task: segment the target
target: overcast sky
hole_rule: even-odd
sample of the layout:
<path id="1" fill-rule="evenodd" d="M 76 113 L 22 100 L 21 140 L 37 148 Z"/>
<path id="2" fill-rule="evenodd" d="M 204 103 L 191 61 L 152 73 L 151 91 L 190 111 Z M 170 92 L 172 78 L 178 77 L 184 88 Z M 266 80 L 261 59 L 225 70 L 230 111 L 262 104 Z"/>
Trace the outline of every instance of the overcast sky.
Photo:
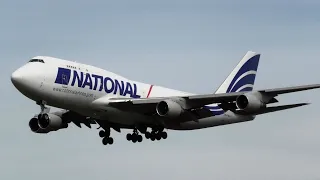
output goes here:
<path id="1" fill-rule="evenodd" d="M 166 0 L 158 1 L 142 0 L 114 1 L 98 0 L 94 1 L 64 0 L 34 0 L 30 1 L 0 0 L 0 60 L 2 69 L 0 73 L 1 87 L 1 96 L 0 110 L 2 115 L 0 129 L 0 179 L 37 179 L 41 180 L 74 179 L 82 180 L 93 179 L 99 180 L 118 179 L 162 180 L 166 179 L 241 180 L 271 179 L 276 180 L 320 180 L 320 123 L 319 118 L 320 90 L 315 90 L 280 96 L 281 103 L 312 102 L 310 106 L 259 116 L 252 122 L 244 123 L 189 132 L 168 131 L 168 140 L 156 142 L 146 140 L 138 144 L 126 141 L 126 130 L 122 133 L 112 132 L 115 142 L 113 146 L 103 146 L 97 130 L 72 126 L 67 129 L 45 135 L 35 134 L 30 131 L 28 125 L 29 119 L 41 110 L 36 104 L 19 93 L 11 84 L 10 76 L 13 71 L 24 64 L 33 56 L 44 55 L 73 60 L 101 67 L 135 80 L 156 84 L 194 93 L 209 93 L 215 90 L 248 50 L 262 53 L 255 88 L 257 89 L 316 83 L 320 83 L 319 61 L 320 55 L 320 2 L 316 0 L 270 0 L 266 1 L 248 0 L 237 1 L 225 0 Z"/>

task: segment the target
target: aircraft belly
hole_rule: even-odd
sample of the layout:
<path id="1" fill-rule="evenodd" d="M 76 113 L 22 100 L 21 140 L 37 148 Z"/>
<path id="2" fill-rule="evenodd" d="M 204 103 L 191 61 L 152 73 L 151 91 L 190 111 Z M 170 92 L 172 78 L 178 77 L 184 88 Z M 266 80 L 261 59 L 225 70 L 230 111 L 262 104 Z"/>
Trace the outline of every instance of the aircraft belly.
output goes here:
<path id="1" fill-rule="evenodd" d="M 136 113 L 122 111 L 118 109 L 110 107 L 105 108 L 107 109 L 102 110 L 94 111 L 96 110 L 88 111 L 87 109 L 86 114 L 86 116 L 88 116 L 102 120 L 108 121 L 113 123 L 117 123 L 125 125 L 130 125 L 142 123 L 150 123 L 152 120 L 143 115 Z M 84 113 L 84 111 L 81 112 Z"/>

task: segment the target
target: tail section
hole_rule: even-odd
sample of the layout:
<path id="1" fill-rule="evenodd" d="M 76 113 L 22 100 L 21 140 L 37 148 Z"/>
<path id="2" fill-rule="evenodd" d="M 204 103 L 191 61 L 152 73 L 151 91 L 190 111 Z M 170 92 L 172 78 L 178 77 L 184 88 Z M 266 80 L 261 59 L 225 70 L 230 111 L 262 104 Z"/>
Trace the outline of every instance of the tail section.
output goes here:
<path id="1" fill-rule="evenodd" d="M 257 71 L 260 57 L 260 54 L 250 51 L 249 50 L 246 54 L 225 80 L 220 86 L 215 93 L 217 94 L 222 93 L 240 92 L 243 91 L 252 91 L 253 89 L 254 84 Z M 212 104 L 205 107 L 208 109 L 215 115 L 220 115 L 225 113 L 225 109 L 224 111 L 218 104 Z"/>
<path id="2" fill-rule="evenodd" d="M 260 54 L 250 51 L 249 50 L 246 54 L 225 80 L 221 85 L 216 92 L 216 94 L 223 93 L 237 92 L 246 91 L 252 91 L 253 89 L 254 84 L 259 63 L 260 55 Z"/>

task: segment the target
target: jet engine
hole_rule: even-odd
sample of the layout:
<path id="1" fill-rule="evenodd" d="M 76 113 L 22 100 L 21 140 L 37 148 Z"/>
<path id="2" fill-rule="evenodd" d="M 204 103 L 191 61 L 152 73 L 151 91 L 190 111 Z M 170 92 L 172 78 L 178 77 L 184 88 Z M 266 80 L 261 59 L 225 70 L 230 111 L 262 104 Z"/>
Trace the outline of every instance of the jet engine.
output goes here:
<path id="1" fill-rule="evenodd" d="M 244 94 L 237 97 L 236 102 L 236 106 L 241 110 L 248 112 L 255 112 L 266 107 L 266 104 L 262 102 L 262 100 L 254 94 L 250 93 L 246 93 L 248 94 Z"/>
<path id="2" fill-rule="evenodd" d="M 32 131 L 36 133 L 47 133 L 51 131 L 56 131 L 63 128 L 67 128 L 68 126 L 68 124 L 63 122 L 62 118 L 54 114 L 41 114 L 43 115 L 39 115 L 38 118 L 32 118 L 29 122 L 29 126 Z"/>
<path id="3" fill-rule="evenodd" d="M 29 122 L 29 126 L 32 132 L 37 133 L 47 133 L 51 131 L 49 130 L 42 129 L 39 127 L 38 120 L 37 118 L 36 118 L 32 118 Z"/>
<path id="4" fill-rule="evenodd" d="M 156 107 L 156 111 L 159 116 L 167 117 L 171 118 L 175 118 L 181 115 L 184 111 L 182 107 L 177 103 L 171 100 L 165 100 L 160 102 L 159 102 Z"/>

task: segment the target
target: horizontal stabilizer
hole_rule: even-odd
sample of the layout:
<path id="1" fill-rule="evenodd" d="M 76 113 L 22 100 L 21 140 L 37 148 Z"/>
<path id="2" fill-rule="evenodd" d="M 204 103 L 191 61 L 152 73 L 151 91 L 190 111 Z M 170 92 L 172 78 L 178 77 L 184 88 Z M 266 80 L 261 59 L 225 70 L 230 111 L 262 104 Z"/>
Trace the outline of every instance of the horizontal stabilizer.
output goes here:
<path id="1" fill-rule="evenodd" d="M 254 115 L 265 114 L 267 113 L 279 111 L 289 109 L 298 107 L 308 105 L 311 103 L 299 103 L 297 104 L 293 104 L 278 106 L 268 107 L 265 109 L 253 114 L 251 113 L 249 114 Z M 241 114 L 245 115 L 249 113 L 247 113 L 242 111 L 237 111 L 237 114 Z"/>

